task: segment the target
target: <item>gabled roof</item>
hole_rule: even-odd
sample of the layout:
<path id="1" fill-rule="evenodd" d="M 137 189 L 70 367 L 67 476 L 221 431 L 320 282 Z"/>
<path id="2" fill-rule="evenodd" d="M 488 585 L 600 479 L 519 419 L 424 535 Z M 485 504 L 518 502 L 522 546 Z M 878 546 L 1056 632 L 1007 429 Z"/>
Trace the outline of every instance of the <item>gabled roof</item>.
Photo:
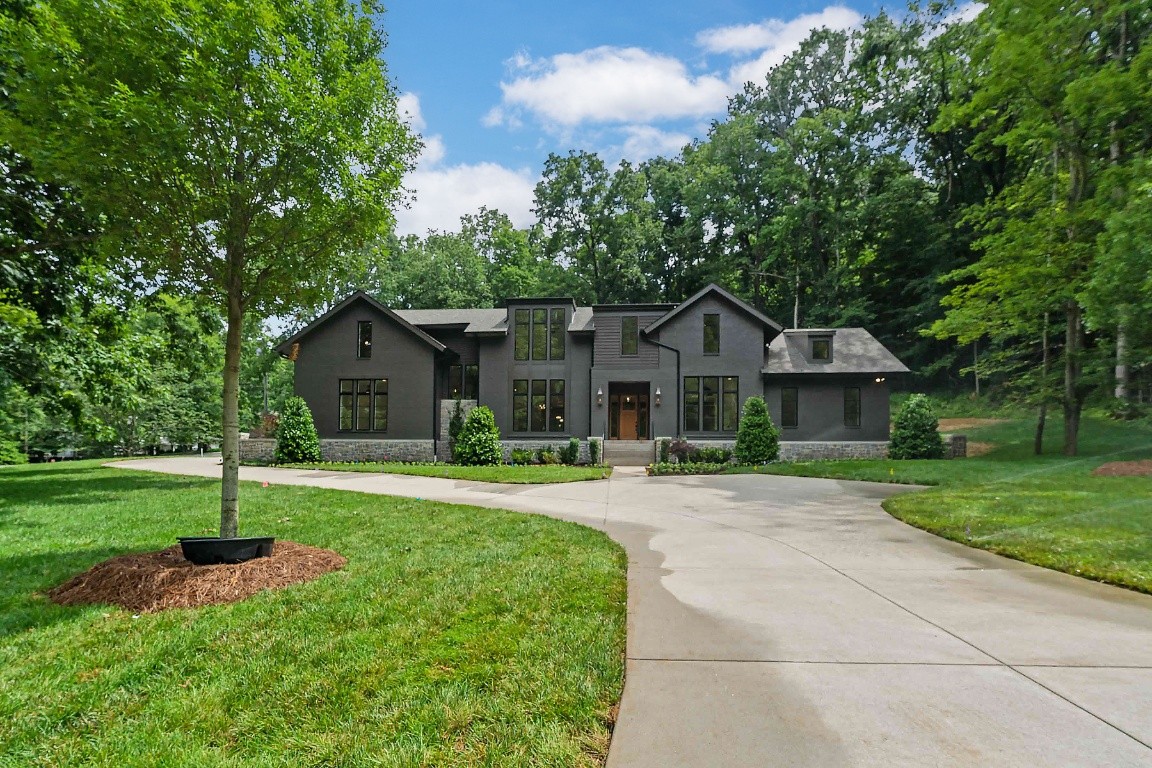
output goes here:
<path id="1" fill-rule="evenodd" d="M 745 302 L 736 297 L 716 284 L 709 284 L 666 314 L 645 328 L 645 334 L 651 334 L 699 301 L 709 295 L 717 295 L 763 325 L 779 332 L 783 330 L 782 326 L 769 318 Z"/>
<path id="2" fill-rule="evenodd" d="M 396 314 L 415 326 L 442 326 L 463 325 L 465 333 L 507 332 L 507 309 L 481 308 L 479 309 L 395 309 Z"/>
<path id="3" fill-rule="evenodd" d="M 767 362 L 761 372 L 767 374 L 787 374 L 902 373 L 909 372 L 908 368 L 864 328 L 843 328 L 839 329 L 800 329 L 784 331 L 770 343 Z M 832 360 L 828 362 L 811 362 L 806 354 L 810 335 L 821 337 L 832 335 Z"/>
<path id="4" fill-rule="evenodd" d="M 364 291 L 357 291 L 339 303 L 295 334 L 279 344 L 276 349 L 283 356 L 287 356 L 291 349 L 292 345 L 299 342 L 333 317 L 355 302 L 360 301 L 364 302 L 397 323 L 400 327 L 408 331 L 437 352 L 444 352 L 446 346 L 415 326 L 395 312 L 389 309 Z"/>

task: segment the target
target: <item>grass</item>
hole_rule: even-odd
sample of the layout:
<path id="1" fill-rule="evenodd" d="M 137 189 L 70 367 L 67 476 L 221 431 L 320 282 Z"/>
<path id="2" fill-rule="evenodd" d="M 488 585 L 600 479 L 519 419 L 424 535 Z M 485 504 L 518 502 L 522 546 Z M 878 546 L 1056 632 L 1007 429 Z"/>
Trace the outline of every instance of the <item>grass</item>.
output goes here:
<path id="1" fill-rule="evenodd" d="M 286 590 L 264 593 L 238 604 L 137 616 L 107 606 L 63 607 L 47 601 L 42 592 L 111 555 L 166 547 L 180 535 L 212 532 L 218 504 L 218 482 L 104 468 L 94 461 L 7 468 L 0 475 L 0 766 L 600 766 L 608 744 L 610 712 L 622 691 L 627 562 L 621 549 L 597 531 L 540 516 L 322 489 L 244 484 L 242 496 L 242 533 L 267 534 L 340 551 L 350 560 L 346 569 Z"/>
<path id="2" fill-rule="evenodd" d="M 944 537 L 1030 563 L 1152 594 L 1152 477 L 1097 477 L 1090 472 L 1108 461 L 1152 458 L 1152 426 L 1146 422 L 1117 422 L 1100 419 L 1086 419 L 1082 426 L 1079 458 L 1058 455 L 1061 421 L 1050 422 L 1049 454 L 1039 457 L 1032 455 L 1032 423 L 1021 419 L 967 431 L 970 439 L 994 443 L 997 447 L 985 456 L 958 460 L 924 461 L 865 460 L 807 462 L 731 470 L 735 472 L 754 472 L 931 485 L 929 490 L 895 496 L 884 502 L 885 509 L 896 518 Z"/>
<path id="3" fill-rule="evenodd" d="M 544 465 L 515 465 L 467 466 L 442 463 L 434 464 L 410 464 L 390 462 L 315 462 L 278 465 L 289 468 L 412 475 L 479 482 L 513 484 L 537 484 L 560 483 L 606 479 L 611 473 L 611 467 L 602 466 Z"/>

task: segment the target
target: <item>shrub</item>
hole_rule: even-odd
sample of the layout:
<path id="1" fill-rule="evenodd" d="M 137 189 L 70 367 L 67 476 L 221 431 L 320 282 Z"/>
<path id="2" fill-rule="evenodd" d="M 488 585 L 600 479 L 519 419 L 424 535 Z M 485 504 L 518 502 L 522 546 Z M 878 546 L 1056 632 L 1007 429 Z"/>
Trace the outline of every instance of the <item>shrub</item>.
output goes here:
<path id="1" fill-rule="evenodd" d="M 670 438 L 661 438 L 659 442 L 659 456 L 658 454 L 659 463 L 665 464 L 669 462 L 670 446 L 671 442 Z"/>
<path id="2" fill-rule="evenodd" d="M 512 449 L 510 455 L 511 463 L 521 465 L 525 465 L 534 463 L 535 455 L 533 451 L 528 449 Z"/>
<path id="3" fill-rule="evenodd" d="M 737 436 L 734 453 L 739 461 L 746 464 L 760 464 L 777 460 L 779 456 L 779 431 L 773 423 L 764 399 L 758 396 L 752 396 L 745 401 Z"/>
<path id="4" fill-rule="evenodd" d="M 707 475 L 718 474 L 726 470 L 729 465 L 722 463 L 688 462 L 679 463 L 660 463 L 647 466 L 647 474 L 651 476 L 674 475 Z"/>
<path id="5" fill-rule="evenodd" d="M 571 437 L 567 445 L 558 450 L 560 460 L 563 464 L 572 465 L 577 464 L 579 458 L 580 440 L 575 437 Z"/>
<path id="6" fill-rule="evenodd" d="M 503 454 L 499 430 L 496 425 L 493 412 L 487 406 L 481 406 L 472 410 L 466 418 L 455 445 L 454 457 L 457 463 L 465 465 L 495 465 L 501 463 Z"/>
<path id="7" fill-rule="evenodd" d="M 305 401 L 299 397 L 291 397 L 286 401 L 278 423 L 274 460 L 276 464 L 289 463 L 316 462 L 321 461 L 320 446 L 312 415 Z"/>
<path id="8" fill-rule="evenodd" d="M 671 442 L 669 449 L 670 455 L 679 462 L 688 462 L 691 454 L 695 452 L 697 448 L 685 440 L 678 439 Z"/>
<path id="9" fill-rule="evenodd" d="M 279 414 L 272 412 L 268 412 L 261 415 L 260 423 L 250 430 L 250 436 L 253 438 L 275 438 L 279 422 Z"/>
<path id="10" fill-rule="evenodd" d="M 699 447 L 690 453 L 688 459 L 690 463 L 724 464 L 730 462 L 733 454 L 730 449 L 719 447 Z"/>
<path id="11" fill-rule="evenodd" d="M 537 459 L 540 464 L 547 465 L 553 465 L 559 463 L 559 460 L 552 446 L 546 446 L 539 449 L 537 453 Z"/>
<path id="12" fill-rule="evenodd" d="M 927 396 L 922 394 L 915 394 L 908 398 L 896 418 L 889 447 L 889 457 L 893 459 L 939 459 L 944 457 L 944 443 L 938 431 L 938 419 Z"/>
<path id="13" fill-rule="evenodd" d="M 590 463 L 593 465 L 599 465 L 601 461 L 602 440 L 593 440 L 589 439 L 589 447 Z"/>
<path id="14" fill-rule="evenodd" d="M 10 441 L 0 439 L 0 465 L 24 464 L 27 463 L 27 457 L 20 449 L 17 443 Z"/>

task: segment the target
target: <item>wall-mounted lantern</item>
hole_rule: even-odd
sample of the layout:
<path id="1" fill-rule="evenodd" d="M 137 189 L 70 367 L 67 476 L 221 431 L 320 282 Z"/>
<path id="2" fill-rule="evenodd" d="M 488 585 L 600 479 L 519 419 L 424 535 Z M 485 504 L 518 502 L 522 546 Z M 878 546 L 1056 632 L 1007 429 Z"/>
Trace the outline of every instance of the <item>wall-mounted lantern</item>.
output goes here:
<path id="1" fill-rule="evenodd" d="M 659 387 L 657 387 L 654 394 L 654 403 L 657 408 L 661 405 L 662 395 L 661 391 Z"/>
<path id="2" fill-rule="evenodd" d="M 603 406 L 603 389 L 599 387 L 596 394 L 597 402 L 597 406 Z"/>
<path id="3" fill-rule="evenodd" d="M 885 381 L 887 377 L 877 377 L 875 380 L 876 383 L 881 383 Z"/>

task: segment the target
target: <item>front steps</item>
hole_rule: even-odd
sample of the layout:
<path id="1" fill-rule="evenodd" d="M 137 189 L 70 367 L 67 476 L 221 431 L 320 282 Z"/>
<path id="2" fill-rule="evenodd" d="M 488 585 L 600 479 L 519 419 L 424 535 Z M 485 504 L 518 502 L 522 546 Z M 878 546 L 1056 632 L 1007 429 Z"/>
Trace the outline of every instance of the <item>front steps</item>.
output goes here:
<path id="1" fill-rule="evenodd" d="M 650 440 L 639 441 L 617 440 L 603 440 L 603 461 L 610 466 L 645 466 L 655 461 L 655 442 Z"/>

